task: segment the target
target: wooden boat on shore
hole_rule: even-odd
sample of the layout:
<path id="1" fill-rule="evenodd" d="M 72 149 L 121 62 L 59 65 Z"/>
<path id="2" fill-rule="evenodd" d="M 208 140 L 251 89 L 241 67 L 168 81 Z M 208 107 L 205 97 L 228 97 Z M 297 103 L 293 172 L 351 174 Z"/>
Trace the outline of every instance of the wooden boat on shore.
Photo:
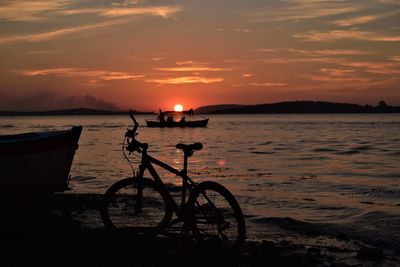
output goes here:
<path id="1" fill-rule="evenodd" d="M 62 192 L 67 189 L 69 178 L 69 174 L 75 152 L 78 147 L 78 142 L 82 129 L 82 125 L 63 131 L 35 132 L 0 136 L 0 168 L 1 172 L 0 183 L 0 193 L 24 193 L 36 195 L 58 192 Z"/>
<path id="2" fill-rule="evenodd" d="M 161 109 L 157 119 L 150 120 L 146 120 L 147 127 L 156 127 L 160 128 L 169 127 L 207 127 L 209 119 L 208 118 L 197 120 L 194 119 L 194 114 L 193 110 L 176 112 L 174 111 L 168 111 L 162 112 Z M 184 115 L 188 115 L 189 119 L 186 120 L 186 116 Z M 167 117 L 167 119 L 164 118 Z"/>

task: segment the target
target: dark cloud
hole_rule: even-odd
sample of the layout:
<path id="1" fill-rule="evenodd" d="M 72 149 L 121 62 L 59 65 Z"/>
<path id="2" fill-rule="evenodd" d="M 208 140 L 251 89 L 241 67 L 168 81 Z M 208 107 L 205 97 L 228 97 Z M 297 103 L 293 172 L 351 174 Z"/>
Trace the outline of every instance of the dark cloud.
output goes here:
<path id="1" fill-rule="evenodd" d="M 47 91 L 43 91 L 33 94 L 19 97 L 15 96 L 0 96 L 0 110 L 21 111 L 28 111 L 51 110 L 65 109 L 84 108 L 88 108 L 106 110 L 119 110 L 119 108 L 114 104 L 105 100 L 93 96 L 88 94 L 84 95 L 67 96 L 63 96 L 52 92 Z"/>

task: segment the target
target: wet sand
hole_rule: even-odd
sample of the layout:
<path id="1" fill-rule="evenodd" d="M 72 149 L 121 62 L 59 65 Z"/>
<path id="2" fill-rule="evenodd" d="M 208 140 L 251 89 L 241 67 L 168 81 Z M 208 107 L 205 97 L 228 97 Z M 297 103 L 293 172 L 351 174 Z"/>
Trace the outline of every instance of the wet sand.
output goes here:
<path id="1" fill-rule="evenodd" d="M 151 266 L 329 266 L 400 266 L 398 251 L 388 251 L 344 237 L 328 237 L 318 233 L 311 233 L 295 234 L 286 231 L 287 239 L 275 240 L 255 240 L 247 241 L 242 253 L 228 254 L 218 251 L 213 251 L 195 244 L 176 231 L 170 230 L 154 239 L 140 240 L 132 238 L 126 233 L 111 232 L 99 226 L 99 205 L 102 195 L 90 194 L 59 194 L 52 200 L 52 205 L 40 213 L 25 213 L 18 211 L 14 217 L 7 216 L 10 220 L 3 219 L 1 231 L 3 247 L 0 260 L 0 266 Z"/>

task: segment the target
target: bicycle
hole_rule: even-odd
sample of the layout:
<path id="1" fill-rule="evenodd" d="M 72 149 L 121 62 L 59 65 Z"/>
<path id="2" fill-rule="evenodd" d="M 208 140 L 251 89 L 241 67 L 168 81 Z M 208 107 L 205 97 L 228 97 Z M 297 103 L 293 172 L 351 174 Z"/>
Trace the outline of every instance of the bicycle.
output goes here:
<path id="1" fill-rule="evenodd" d="M 135 139 L 139 124 L 131 113 L 130 115 L 134 125 L 132 129 L 127 129 L 122 148 L 125 156 L 133 170 L 133 176 L 114 183 L 104 194 L 101 212 L 101 216 L 106 228 L 113 230 L 121 229 L 128 230 L 130 234 L 141 237 L 155 236 L 168 227 L 179 223 L 183 223 L 182 231 L 189 236 L 190 232 L 199 244 L 231 250 L 240 250 L 244 244 L 246 232 L 244 217 L 241 209 L 237 201 L 230 191 L 216 182 L 208 181 L 197 183 L 188 177 L 188 159 L 194 152 L 202 149 L 202 143 L 196 143 L 187 145 L 179 143 L 175 147 L 182 150 L 184 155 L 183 170 L 178 170 L 148 154 L 148 143 L 142 143 Z M 180 205 L 176 202 L 154 168 L 154 164 L 182 178 L 181 201 Z M 135 171 L 124 150 L 130 153 L 141 153 L 141 160 L 138 170 Z M 153 179 L 144 177 L 145 170 L 148 170 Z M 176 218 L 172 219 L 174 213 Z"/>

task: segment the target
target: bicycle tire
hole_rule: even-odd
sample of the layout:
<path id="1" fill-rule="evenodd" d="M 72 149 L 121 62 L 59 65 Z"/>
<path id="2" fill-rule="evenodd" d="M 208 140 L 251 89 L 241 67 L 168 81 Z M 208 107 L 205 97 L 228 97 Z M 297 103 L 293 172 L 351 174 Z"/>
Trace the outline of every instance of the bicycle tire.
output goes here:
<path id="1" fill-rule="evenodd" d="M 123 230 L 128 232 L 132 235 L 144 237 L 149 237 L 154 236 L 161 232 L 169 223 L 172 217 L 172 210 L 170 207 L 166 193 L 152 180 L 148 178 L 126 178 L 115 183 L 107 190 L 103 197 L 101 212 L 101 217 L 106 228 L 112 230 Z M 142 186 L 142 207 L 137 209 L 136 205 L 137 191 L 140 182 Z"/>
<path id="2" fill-rule="evenodd" d="M 215 182 L 207 181 L 199 184 L 194 188 L 189 199 L 189 225 L 197 242 L 207 246 L 207 248 L 216 248 L 221 250 L 234 251 L 242 249 L 246 236 L 246 230 L 244 217 L 241 209 L 237 201 L 230 191 L 223 186 Z"/>

